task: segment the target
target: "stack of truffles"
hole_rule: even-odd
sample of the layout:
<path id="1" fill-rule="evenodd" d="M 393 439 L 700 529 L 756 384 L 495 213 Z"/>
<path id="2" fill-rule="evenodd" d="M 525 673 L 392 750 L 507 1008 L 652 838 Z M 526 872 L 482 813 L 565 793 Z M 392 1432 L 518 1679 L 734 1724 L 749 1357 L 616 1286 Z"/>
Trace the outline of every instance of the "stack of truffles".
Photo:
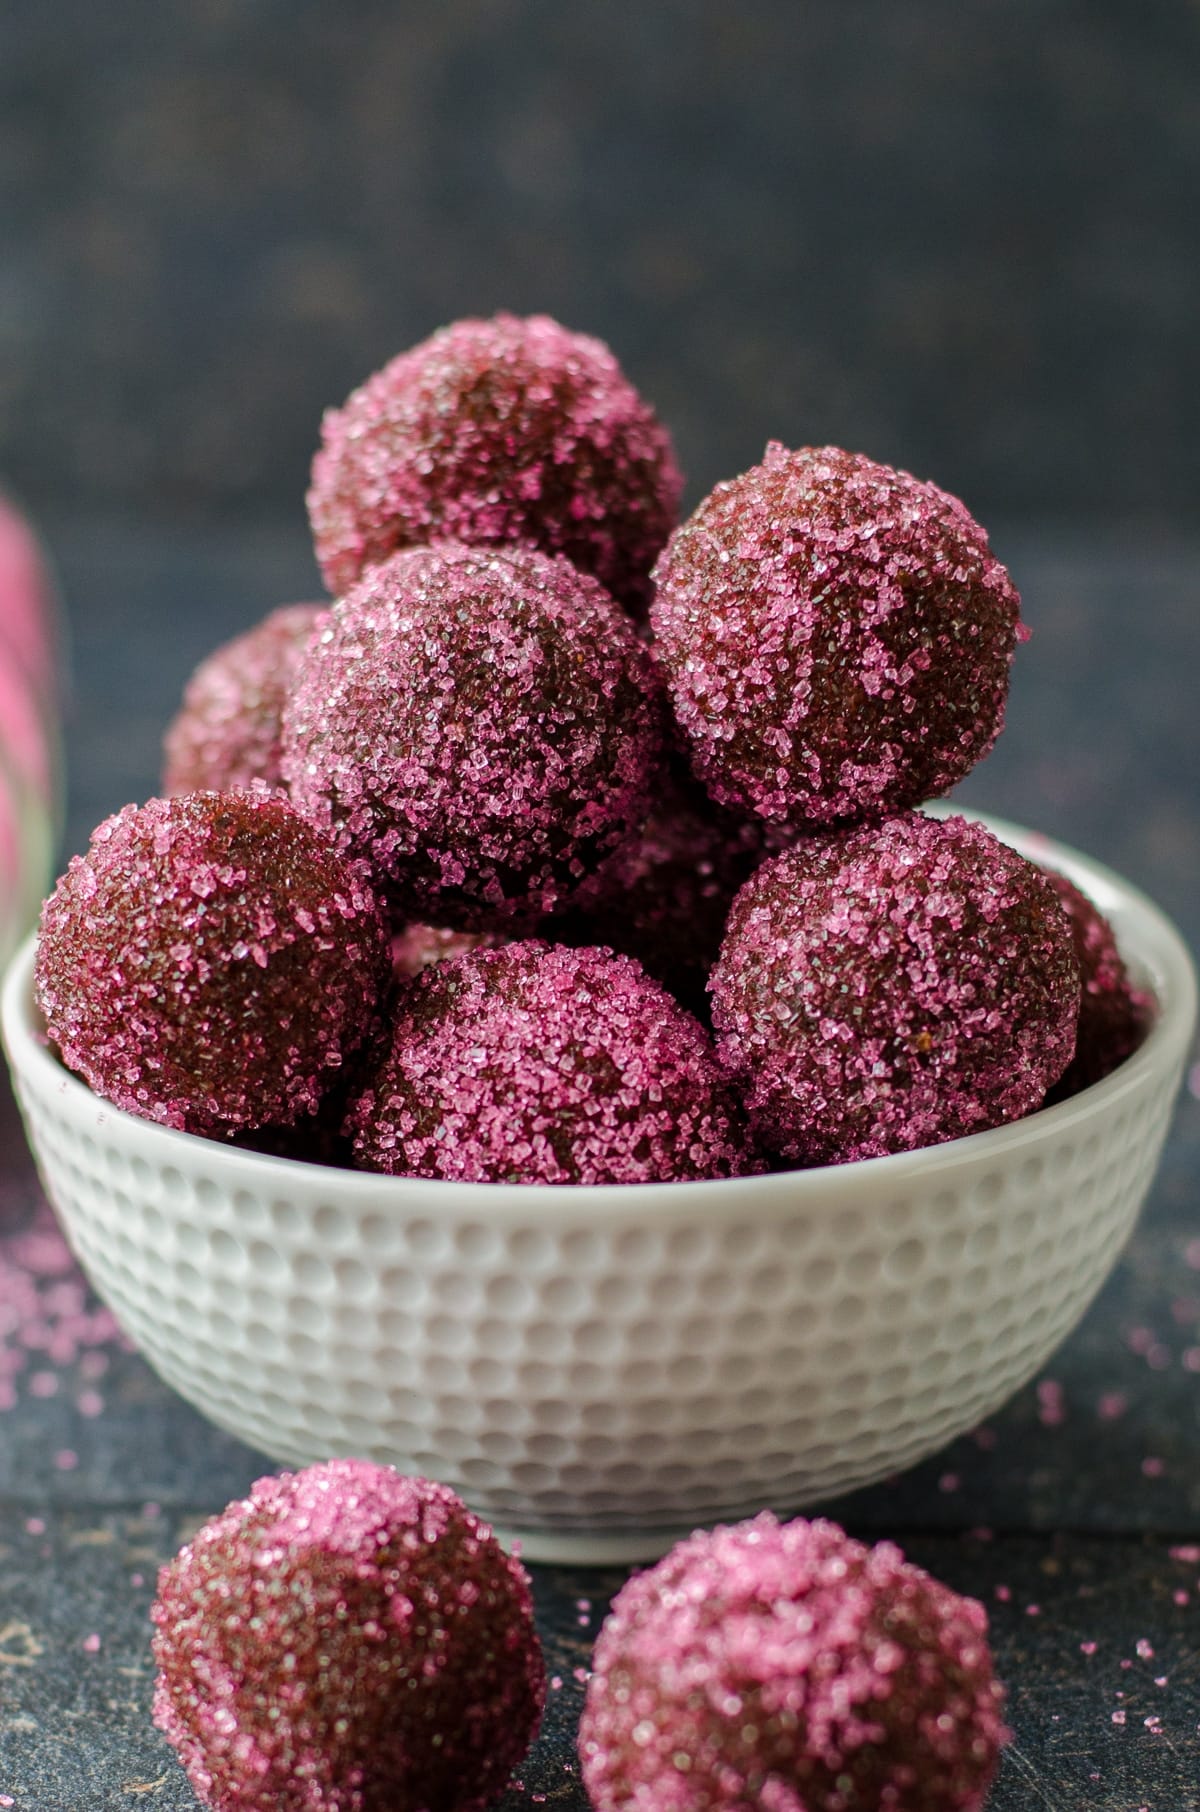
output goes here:
<path id="1" fill-rule="evenodd" d="M 1020 622 L 1018 593 L 964 505 L 931 484 L 840 449 L 768 447 L 763 463 L 715 490 L 676 528 L 681 479 L 667 434 L 603 345 L 542 318 L 458 322 L 388 365 L 325 419 L 308 502 L 319 564 L 336 602 L 283 608 L 201 665 L 167 734 L 163 796 L 107 820 L 43 909 L 34 979 L 50 1038 L 66 1065 L 117 1107 L 200 1135 L 398 1175 L 506 1182 L 579 1184 L 685 1180 L 857 1159 L 924 1146 L 1015 1119 L 1111 1070 L 1138 1044 L 1150 1004 L 1129 983 L 1109 929 L 1089 902 L 972 823 L 915 809 L 958 783 L 999 734 Z"/>

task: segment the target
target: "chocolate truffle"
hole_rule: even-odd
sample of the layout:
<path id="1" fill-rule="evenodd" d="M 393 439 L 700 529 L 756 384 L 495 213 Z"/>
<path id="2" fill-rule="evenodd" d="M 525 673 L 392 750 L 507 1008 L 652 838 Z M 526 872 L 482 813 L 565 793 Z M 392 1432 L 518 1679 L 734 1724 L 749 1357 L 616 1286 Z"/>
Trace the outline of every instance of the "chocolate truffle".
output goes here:
<path id="1" fill-rule="evenodd" d="M 219 647 L 197 667 L 186 686 L 182 705 L 164 736 L 163 792 L 171 796 L 197 790 L 228 790 L 259 782 L 272 789 L 280 787 L 280 736 L 283 702 L 308 642 L 325 607 L 317 604 L 301 604 L 277 608 L 254 628 Z"/>
<path id="2" fill-rule="evenodd" d="M 763 864 L 737 896 L 710 984 L 720 1060 L 740 1085 L 762 1143 L 804 1164 L 839 1162 L 927 1146 L 1018 1118 L 1035 1108 L 1072 1058 L 1081 984 L 1069 926 L 1046 875 L 978 824 L 911 813 L 845 832 L 812 837 Z"/>
<path id="3" fill-rule="evenodd" d="M 492 947 L 505 940 L 497 934 L 483 932 L 473 933 L 414 923 L 394 933 L 391 942 L 391 957 L 393 973 L 398 982 L 411 981 L 429 966 L 479 947 Z"/>
<path id="4" fill-rule="evenodd" d="M 660 783 L 650 815 L 638 833 L 609 858 L 595 878 L 584 885 L 578 906 L 553 923 L 552 935 L 559 942 L 609 946 L 638 959 L 646 970 L 692 1011 L 707 1016 L 707 978 L 718 953 L 732 899 L 766 853 L 763 825 L 717 807 L 694 781 L 672 774 Z"/>
<path id="5" fill-rule="evenodd" d="M 581 1184 L 654 1182 L 731 1175 L 758 1168 L 747 1152 L 742 1118 L 717 1075 L 709 1038 L 702 1026 L 631 960 L 602 949 L 571 949 L 528 940 L 468 953 L 427 968 L 397 999 L 390 1050 L 348 1116 L 356 1166 L 387 1173 L 475 1181 Z"/>
<path id="6" fill-rule="evenodd" d="M 536 1734 L 546 1687 L 526 1574 L 449 1488 L 362 1460 L 336 1459 L 295 1474 L 265 1478 L 202 1529 L 160 1573 L 154 1607 L 155 1722 L 173 1744 L 202 1803 L 216 1812 L 398 1812 L 402 1808 L 479 1812 L 499 1795 Z"/>
<path id="7" fill-rule="evenodd" d="M 716 488 L 672 538 L 657 565 L 651 621 L 659 659 L 698 774 L 716 800 L 775 821 L 825 826 L 883 816 L 947 791 L 988 752 L 1002 726 L 1011 659 L 1020 630 L 1018 596 L 981 529 L 959 501 L 928 483 L 838 448 L 788 450 L 773 442 L 760 466 Z"/>
<path id="8" fill-rule="evenodd" d="M 533 549 L 473 549 L 449 544 L 403 552 L 374 569 L 334 607 L 328 624 L 308 649 L 284 714 L 283 772 L 293 798 L 352 859 L 367 862 L 388 894 L 398 923 L 420 920 L 464 930 L 529 922 L 567 902 L 583 881 L 644 817 L 661 755 L 661 693 L 632 624 L 596 581 Z"/>
<path id="9" fill-rule="evenodd" d="M 342 1131 L 348 1094 L 343 1088 L 338 1087 L 325 1098 L 317 1112 L 288 1125 L 266 1125 L 245 1130 L 232 1136 L 228 1141 L 242 1149 L 258 1152 L 263 1155 L 326 1167 L 345 1169 L 351 1168 L 349 1147 Z"/>
<path id="10" fill-rule="evenodd" d="M 1076 956 L 1080 966 L 1082 987 L 1075 1056 L 1049 1094 L 1051 1103 L 1066 1099 L 1110 1074 L 1141 1045 L 1153 1017 L 1154 1002 L 1151 994 L 1133 986 L 1117 946 L 1113 929 L 1099 909 L 1064 875 L 1047 869 L 1046 874 L 1070 920 Z"/>
<path id="11" fill-rule="evenodd" d="M 582 1774 L 595 1812 L 745 1812 L 752 1806 L 787 1812 L 879 1812 L 887 1806 L 933 1812 L 979 1812 L 1007 1734 L 1001 1719 L 1003 1693 L 993 1676 L 984 1610 L 909 1563 L 891 1542 L 866 1547 L 826 1521 L 779 1523 L 765 1512 L 750 1522 L 695 1534 L 621 1589 L 597 1641 L 580 1734 Z"/>
<path id="12" fill-rule="evenodd" d="M 566 330 L 545 315 L 523 319 L 501 313 L 491 320 L 463 320 L 441 330 L 376 373 L 339 409 L 326 412 L 307 501 L 318 561 L 331 592 L 340 593 L 399 548 L 445 538 L 480 545 L 524 541 L 565 556 L 633 608 L 645 606 L 651 567 L 676 520 L 682 484 L 668 435 L 601 341 Z"/>
<path id="13" fill-rule="evenodd" d="M 43 909 L 34 975 L 37 1004 L 64 1063 L 115 1106 L 173 1127 L 218 1137 L 267 1123 L 289 1124 L 314 1111 L 371 1025 L 387 969 L 387 933 L 375 898 L 341 856 L 280 794 L 203 792 L 128 807 L 99 826 L 85 855 L 75 857 Z"/>

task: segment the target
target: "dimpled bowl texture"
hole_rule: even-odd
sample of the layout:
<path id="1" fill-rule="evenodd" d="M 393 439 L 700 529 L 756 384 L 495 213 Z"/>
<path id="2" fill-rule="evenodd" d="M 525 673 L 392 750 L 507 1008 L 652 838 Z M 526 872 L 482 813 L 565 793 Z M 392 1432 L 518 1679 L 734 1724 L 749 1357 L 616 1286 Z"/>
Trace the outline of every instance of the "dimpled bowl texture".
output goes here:
<path id="1" fill-rule="evenodd" d="M 360 1454 L 445 1481 L 534 1559 L 605 1563 L 653 1557 L 695 1525 L 809 1504 L 911 1465 L 998 1408 L 1072 1330 L 1116 1261 L 1152 1180 L 1193 1028 L 1196 984 L 1185 947 L 1159 910 L 1115 875 L 1043 838 L 992 823 L 1005 840 L 1070 875 L 1113 921 L 1127 963 L 1161 1005 L 1148 1041 L 1118 1072 L 1070 1101 L 1015 1124 L 929 1149 L 831 1168 L 707 1182 L 599 1187 L 469 1185 L 345 1172 L 239 1151 L 123 1114 L 92 1095 L 47 1049 L 31 1005 L 31 944 L 15 959 L 4 990 L 4 1033 L 27 1128 L 48 1191 L 83 1267 L 156 1371 L 217 1424 L 287 1464 Z"/>

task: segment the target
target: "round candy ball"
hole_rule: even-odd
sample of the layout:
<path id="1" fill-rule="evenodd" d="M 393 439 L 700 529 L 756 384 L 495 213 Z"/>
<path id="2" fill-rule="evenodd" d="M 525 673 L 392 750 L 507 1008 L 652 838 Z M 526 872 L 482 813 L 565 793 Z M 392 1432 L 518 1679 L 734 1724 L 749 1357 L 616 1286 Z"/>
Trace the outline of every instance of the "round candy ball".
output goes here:
<path id="1" fill-rule="evenodd" d="M 414 922 L 395 932 L 391 941 L 391 960 L 394 977 L 399 983 L 414 980 L 427 967 L 480 947 L 492 947 L 506 940 L 498 934 L 483 932 L 461 932 Z"/>
<path id="2" fill-rule="evenodd" d="M 173 1127 L 218 1137 L 270 1123 L 289 1124 L 314 1111 L 371 1027 L 387 972 L 387 932 L 374 896 L 324 837 L 278 793 L 202 792 L 126 808 L 96 829 L 87 854 L 75 857 L 43 908 L 34 972 L 37 1004 L 64 1063 L 115 1106 Z"/>
<path id="3" fill-rule="evenodd" d="M 499 1795 L 536 1734 L 546 1688 L 526 1573 L 449 1488 L 362 1460 L 336 1459 L 293 1475 L 265 1478 L 202 1529 L 161 1572 L 154 1606 L 155 1722 L 177 1750 L 199 1799 L 214 1812 L 397 1812 L 398 1808 L 438 1807 L 438 1812 L 479 1812 Z"/>
<path id="4" fill-rule="evenodd" d="M 657 653 L 698 774 L 716 800 L 775 821 L 822 826 L 878 818 L 947 791 L 989 751 L 1002 726 L 1011 659 L 1020 630 L 1018 596 L 981 529 L 958 500 L 935 487 L 865 457 L 829 447 L 792 452 L 772 443 L 761 465 L 716 488 L 672 538 L 655 570 L 656 593 L 650 615 Z"/>
<path id="5" fill-rule="evenodd" d="M 1007 1733 L 1001 1720 L 1002 1690 L 993 1678 L 985 1612 L 911 1564 L 891 1542 L 868 1548 L 826 1521 L 779 1523 L 765 1512 L 748 1523 L 695 1534 L 621 1589 L 597 1641 L 580 1734 L 582 1773 L 595 1812 L 745 1812 L 750 1806 L 802 1812 L 878 1812 L 887 1806 L 933 1812 L 976 1812 L 982 1805 Z"/>
<path id="6" fill-rule="evenodd" d="M 698 784 L 672 775 L 659 784 L 651 812 L 642 828 L 606 862 L 597 876 L 584 887 L 578 906 L 554 923 L 553 936 L 566 943 L 610 946 L 631 956 L 693 1012 L 707 1015 L 707 978 L 718 954 L 731 901 L 765 854 L 764 827 L 715 806 Z"/>
<path id="7" fill-rule="evenodd" d="M 1069 918 L 1082 980 L 1082 987 L 1075 1055 L 1049 1095 L 1052 1102 L 1066 1099 L 1110 1074 L 1141 1045 L 1153 1016 L 1153 996 L 1133 985 L 1118 949 L 1112 926 L 1096 906 L 1064 875 L 1047 870 L 1047 876 Z"/>
<path id="8" fill-rule="evenodd" d="M 711 983 L 719 1056 L 741 1087 L 757 1132 L 766 1146 L 804 1164 L 840 1162 L 922 1147 L 1017 1119 L 1037 1107 L 1072 1057 L 1081 984 L 1070 929 L 1048 877 L 981 826 L 955 817 L 939 821 L 913 813 L 841 833 L 812 837 L 763 864 L 737 896 Z"/>
<path id="9" fill-rule="evenodd" d="M 186 685 L 182 706 L 165 733 L 162 791 L 172 795 L 198 790 L 227 790 L 260 782 L 272 789 L 280 787 L 280 743 L 283 703 L 306 647 L 326 606 L 302 603 L 275 610 L 254 628 L 219 647 L 198 666 Z"/>
<path id="10" fill-rule="evenodd" d="M 747 1152 L 743 1119 L 718 1075 L 705 1029 L 632 960 L 601 949 L 571 949 L 528 940 L 464 954 L 429 967 L 397 999 L 390 1048 L 347 1117 L 357 1167 L 389 1173 L 470 1181 L 571 1184 L 658 1182 L 740 1174 L 760 1167 Z"/>
<path id="11" fill-rule="evenodd" d="M 531 920 L 566 904 L 585 878 L 642 821 L 657 772 L 662 740 L 661 696 L 648 657 L 631 623 L 599 585 L 563 561 L 526 549 L 483 550 L 449 544 L 405 551 L 371 572 L 334 606 L 328 623 L 307 651 L 284 714 L 283 773 L 294 799 L 352 859 L 367 863 L 389 896 L 396 917 L 464 930 Z"/>
<path id="12" fill-rule="evenodd" d="M 326 412 L 307 501 L 318 560 L 330 591 L 338 594 L 399 548 L 445 538 L 481 545 L 526 540 L 550 553 L 561 553 L 632 607 L 645 606 L 651 567 L 676 520 L 682 483 L 668 435 L 601 341 L 568 331 L 544 315 L 524 319 L 501 313 L 489 320 L 463 320 L 441 330 L 376 373 L 339 409 Z"/>

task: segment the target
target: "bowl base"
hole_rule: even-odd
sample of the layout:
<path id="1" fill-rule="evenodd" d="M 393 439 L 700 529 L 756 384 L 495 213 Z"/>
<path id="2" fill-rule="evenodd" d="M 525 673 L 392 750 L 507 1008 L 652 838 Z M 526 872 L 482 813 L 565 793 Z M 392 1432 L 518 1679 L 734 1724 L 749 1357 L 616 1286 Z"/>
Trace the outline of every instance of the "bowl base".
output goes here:
<path id="1" fill-rule="evenodd" d="M 627 1567 L 660 1559 L 677 1543 L 693 1533 L 701 1522 L 667 1528 L 652 1527 L 606 1532 L 554 1532 L 543 1529 L 525 1531 L 509 1525 L 491 1524 L 494 1534 L 506 1550 L 517 1553 L 527 1563 L 574 1567 Z"/>

